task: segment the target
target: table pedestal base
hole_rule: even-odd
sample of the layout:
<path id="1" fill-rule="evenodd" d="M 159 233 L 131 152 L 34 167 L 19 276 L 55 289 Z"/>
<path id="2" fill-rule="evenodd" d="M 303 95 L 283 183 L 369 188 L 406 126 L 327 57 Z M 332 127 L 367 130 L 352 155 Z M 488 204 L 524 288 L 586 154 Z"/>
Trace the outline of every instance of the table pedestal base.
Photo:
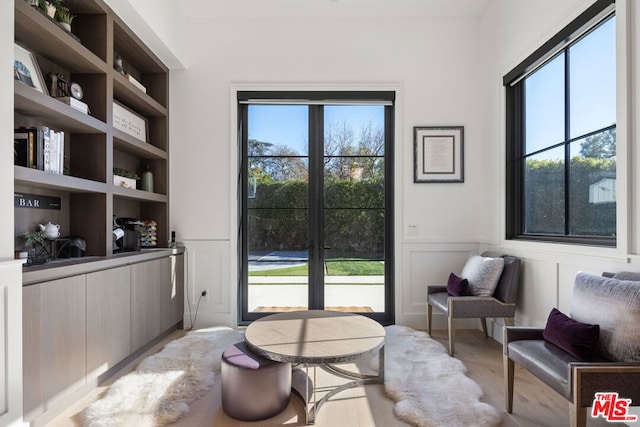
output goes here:
<path id="1" fill-rule="evenodd" d="M 379 349 L 378 354 L 379 359 L 377 375 L 367 375 L 342 369 L 333 364 L 324 363 L 314 364 L 307 363 L 301 364 L 302 368 L 294 367 L 292 375 L 292 392 L 302 403 L 305 409 L 306 424 L 314 424 L 317 413 L 323 404 L 333 396 L 345 390 L 355 387 L 371 384 L 384 384 L 384 346 Z M 316 374 L 316 368 L 320 368 L 336 376 L 352 380 L 352 381 L 334 387 L 318 400 L 317 398 L 318 390 Z M 312 368 L 313 379 L 309 375 L 309 368 Z"/>

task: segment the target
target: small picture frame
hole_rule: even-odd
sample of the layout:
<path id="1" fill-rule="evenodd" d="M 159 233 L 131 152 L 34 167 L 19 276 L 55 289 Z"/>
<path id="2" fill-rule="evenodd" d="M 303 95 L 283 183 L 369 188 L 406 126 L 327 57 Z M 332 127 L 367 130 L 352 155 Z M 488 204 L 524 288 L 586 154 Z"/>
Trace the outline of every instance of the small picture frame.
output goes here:
<path id="1" fill-rule="evenodd" d="M 464 126 L 415 126 L 414 131 L 414 183 L 464 183 Z"/>
<path id="2" fill-rule="evenodd" d="M 34 54 L 20 45 L 14 43 L 14 80 L 17 80 L 26 85 L 33 88 L 39 92 L 48 95 L 47 88 Z"/>

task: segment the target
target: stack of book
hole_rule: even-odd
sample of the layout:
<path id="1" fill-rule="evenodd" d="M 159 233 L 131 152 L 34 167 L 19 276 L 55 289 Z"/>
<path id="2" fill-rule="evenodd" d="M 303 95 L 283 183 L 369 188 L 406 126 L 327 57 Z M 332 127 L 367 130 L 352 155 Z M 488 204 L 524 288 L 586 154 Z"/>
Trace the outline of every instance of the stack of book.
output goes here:
<path id="1" fill-rule="evenodd" d="M 45 126 L 39 126 L 35 128 L 23 128 L 14 130 L 14 164 L 25 167 L 32 168 L 55 174 L 63 174 L 64 168 L 64 142 L 65 136 L 63 131 L 57 131 Z"/>

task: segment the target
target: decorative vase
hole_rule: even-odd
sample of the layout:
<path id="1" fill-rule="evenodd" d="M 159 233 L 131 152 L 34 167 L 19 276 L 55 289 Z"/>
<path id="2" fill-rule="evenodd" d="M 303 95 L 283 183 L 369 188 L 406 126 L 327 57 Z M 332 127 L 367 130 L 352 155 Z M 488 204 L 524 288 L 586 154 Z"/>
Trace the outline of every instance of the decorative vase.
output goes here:
<path id="1" fill-rule="evenodd" d="M 61 22 L 59 22 L 60 26 L 62 26 L 66 31 L 71 32 L 71 27 L 69 23 Z"/>
<path id="2" fill-rule="evenodd" d="M 141 174 L 141 189 L 145 191 L 152 192 L 154 191 L 153 175 L 151 171 L 149 169 L 149 165 L 147 165 L 147 170 Z"/>

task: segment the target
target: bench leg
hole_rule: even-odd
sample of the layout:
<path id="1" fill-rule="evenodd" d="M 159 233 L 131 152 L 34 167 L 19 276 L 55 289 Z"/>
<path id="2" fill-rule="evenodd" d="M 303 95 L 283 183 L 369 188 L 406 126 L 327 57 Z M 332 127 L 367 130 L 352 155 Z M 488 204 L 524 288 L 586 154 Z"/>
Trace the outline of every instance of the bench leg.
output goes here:
<path id="1" fill-rule="evenodd" d="M 486 319 L 486 318 L 484 317 L 480 318 L 482 329 L 484 333 L 485 338 L 489 337 L 488 336 L 487 326 Z"/>
<path id="2" fill-rule="evenodd" d="M 513 401 L 514 370 L 514 363 L 508 356 L 504 355 L 503 356 L 504 381 L 505 387 L 505 399 L 506 409 L 507 413 L 512 413 Z"/>
<path id="3" fill-rule="evenodd" d="M 454 349 L 455 333 L 454 320 L 450 313 L 448 316 L 448 327 L 449 349 L 449 355 L 452 356 L 454 355 Z"/>
<path id="4" fill-rule="evenodd" d="M 570 403 L 570 427 L 586 427 L 587 417 L 587 407 L 581 407 L 574 403 Z"/>
<path id="5" fill-rule="evenodd" d="M 431 336 L 432 332 L 432 316 L 433 308 L 431 304 L 427 303 L 427 327 L 429 336 Z"/>

